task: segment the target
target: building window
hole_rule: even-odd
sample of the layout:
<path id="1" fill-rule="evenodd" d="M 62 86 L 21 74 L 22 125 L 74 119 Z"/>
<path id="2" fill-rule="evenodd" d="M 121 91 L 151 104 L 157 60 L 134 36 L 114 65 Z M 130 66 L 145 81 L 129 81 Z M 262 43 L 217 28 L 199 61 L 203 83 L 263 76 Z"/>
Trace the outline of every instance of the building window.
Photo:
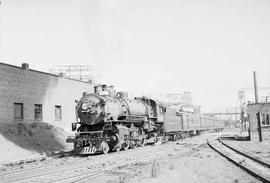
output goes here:
<path id="1" fill-rule="evenodd" d="M 55 120 L 59 121 L 62 120 L 62 113 L 61 106 L 59 105 L 55 105 Z"/>
<path id="2" fill-rule="evenodd" d="M 266 114 L 266 125 L 270 125 L 269 116 L 269 114 Z"/>
<path id="3" fill-rule="evenodd" d="M 266 115 L 265 114 L 261 114 L 261 125 L 264 126 L 266 125 Z"/>
<path id="4" fill-rule="evenodd" d="M 19 120 L 23 120 L 23 103 L 14 103 L 14 119 Z"/>
<path id="5" fill-rule="evenodd" d="M 261 114 L 261 120 L 260 118 L 261 122 L 261 125 L 264 126 L 270 126 L 270 123 L 269 114 Z"/>
<path id="6" fill-rule="evenodd" d="M 34 107 L 34 113 L 35 117 L 34 115 L 36 121 L 37 119 L 38 121 L 42 120 L 42 105 L 40 104 L 35 104 Z"/>

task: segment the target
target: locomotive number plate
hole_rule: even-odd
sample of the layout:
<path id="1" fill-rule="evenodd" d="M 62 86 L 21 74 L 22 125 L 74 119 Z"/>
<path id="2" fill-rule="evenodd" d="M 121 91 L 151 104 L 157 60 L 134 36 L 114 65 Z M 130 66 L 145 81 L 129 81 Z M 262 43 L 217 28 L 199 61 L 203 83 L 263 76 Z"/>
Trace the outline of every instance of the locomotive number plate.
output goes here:
<path id="1" fill-rule="evenodd" d="M 89 147 L 84 147 L 79 154 L 94 154 L 95 153 L 97 149 L 93 146 Z"/>

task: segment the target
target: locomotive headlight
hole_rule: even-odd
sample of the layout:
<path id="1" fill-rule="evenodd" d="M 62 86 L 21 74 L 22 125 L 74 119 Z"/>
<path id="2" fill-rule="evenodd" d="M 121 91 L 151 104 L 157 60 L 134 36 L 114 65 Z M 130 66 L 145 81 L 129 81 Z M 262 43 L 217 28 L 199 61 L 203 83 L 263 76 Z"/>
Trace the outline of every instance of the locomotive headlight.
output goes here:
<path id="1" fill-rule="evenodd" d="M 83 110 L 86 110 L 88 107 L 87 103 L 83 103 L 81 107 L 82 107 Z"/>

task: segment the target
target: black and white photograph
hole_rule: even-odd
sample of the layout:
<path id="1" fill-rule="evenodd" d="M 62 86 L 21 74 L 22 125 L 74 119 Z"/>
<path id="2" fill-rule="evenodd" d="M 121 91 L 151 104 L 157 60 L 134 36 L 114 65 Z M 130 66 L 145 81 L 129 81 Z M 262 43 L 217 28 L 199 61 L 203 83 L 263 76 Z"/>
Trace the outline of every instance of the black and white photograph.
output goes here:
<path id="1" fill-rule="evenodd" d="M 0 0 L 0 183 L 270 183 L 270 0 Z"/>

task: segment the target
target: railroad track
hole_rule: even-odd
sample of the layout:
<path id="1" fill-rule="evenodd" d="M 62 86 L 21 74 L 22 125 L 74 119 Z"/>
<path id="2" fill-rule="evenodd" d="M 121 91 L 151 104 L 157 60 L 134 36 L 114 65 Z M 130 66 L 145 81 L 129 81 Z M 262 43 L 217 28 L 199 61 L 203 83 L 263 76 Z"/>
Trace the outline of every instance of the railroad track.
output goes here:
<path id="1" fill-rule="evenodd" d="M 256 178 L 264 182 L 270 183 L 270 165 L 260 160 L 255 157 L 253 157 L 235 148 L 230 146 L 219 139 L 215 139 L 217 140 L 208 141 L 207 143 L 211 148 L 230 161 L 250 174 Z"/>
<path id="2" fill-rule="evenodd" d="M 130 149 L 130 150 L 126 152 L 126 151 L 117 152 L 118 154 L 111 153 L 113 154 L 104 154 L 96 156 L 97 155 L 86 157 L 74 157 L 58 158 L 54 158 L 44 161 L 36 163 L 19 164 L 13 167 L 7 167 L 5 171 L 0 171 L 0 177 L 11 175 L 11 176 L 15 174 L 22 173 L 33 172 L 31 171 L 37 170 L 42 171 L 43 169 L 47 169 L 61 166 L 62 165 L 79 164 L 83 164 L 90 159 L 95 158 L 95 160 L 97 160 L 101 159 L 105 160 L 109 157 L 107 156 L 113 155 L 117 156 L 122 153 L 132 153 L 134 149 Z M 145 149 L 149 148 L 150 147 L 146 146 L 145 147 L 141 147 Z M 106 161 L 103 162 L 106 163 Z M 93 164 L 95 164 L 94 161 Z M 90 165 L 93 166 L 95 165 Z"/>
<path id="3" fill-rule="evenodd" d="M 144 167 L 153 160 L 157 160 L 164 157 L 168 157 L 168 153 L 172 155 L 172 154 L 177 153 L 174 146 L 171 146 L 171 143 L 178 143 L 176 142 L 169 142 L 162 145 L 154 146 L 148 146 L 142 147 L 138 149 L 131 149 L 127 151 L 123 151 L 104 155 L 85 157 L 83 158 L 76 158 L 70 157 L 66 159 L 57 159 L 47 162 L 43 162 L 39 165 L 35 165 L 19 169 L 10 170 L 0 173 L 0 178 L 1 182 L 21 182 L 19 183 L 28 182 L 55 182 L 59 183 L 64 182 L 75 182 L 73 183 L 82 182 L 94 181 L 102 180 L 111 180 L 118 177 L 119 179 L 119 175 L 114 175 L 109 172 L 120 169 L 118 167 L 123 167 L 130 166 L 130 168 L 135 167 L 132 165 L 138 165 L 137 169 Z M 195 148 L 205 142 L 205 140 L 197 144 L 187 143 L 191 145 L 187 150 L 193 147 Z M 105 182 L 107 181 L 100 181 Z"/>
<path id="4" fill-rule="evenodd" d="M 119 162 L 116 164 L 112 166 L 105 168 L 101 170 L 96 170 L 89 172 L 87 172 L 80 174 L 77 176 L 64 177 L 60 179 L 51 181 L 50 182 L 58 183 L 65 182 L 79 183 L 82 182 L 87 181 L 87 182 L 91 180 L 93 181 L 93 179 L 99 176 L 107 174 L 109 171 L 113 170 L 118 167 L 123 167 L 135 165 L 139 162 L 142 163 L 146 163 L 152 160 L 153 158 L 153 156 L 148 156 L 139 160 L 136 160 L 125 162 L 124 161 L 120 163 Z"/>
<path id="5" fill-rule="evenodd" d="M 91 163 L 91 165 L 89 165 L 90 163 L 79 166 L 63 166 L 56 169 L 45 170 L 44 172 L 41 171 L 38 173 L 29 174 L 25 176 L 19 175 L 15 173 L 11 176 L 4 176 L 0 178 L 4 182 L 37 182 L 35 181 L 42 182 L 76 182 L 82 179 L 89 178 L 99 175 L 103 174 L 104 172 L 117 167 L 132 164 L 132 161 L 130 161 L 124 162 L 124 161 L 115 163 L 115 160 L 110 160 L 108 161 L 104 161 L 100 163 Z M 134 160 L 137 161 L 139 160 Z"/>
<path id="6" fill-rule="evenodd" d="M 41 170 L 44 169 L 51 168 L 59 166 L 59 164 L 63 165 L 64 164 L 73 164 L 75 160 L 77 165 L 78 164 L 85 162 L 86 157 L 76 156 L 68 156 L 59 158 L 56 157 L 48 159 L 50 160 L 40 161 L 34 162 L 21 164 L 17 164 L 14 166 L 8 167 L 8 166 L 5 168 L 3 166 L 1 170 L 0 168 L 0 177 L 4 175 L 14 174 L 19 173 L 26 172 L 39 169 Z M 97 154 L 93 155 L 88 156 L 90 157 L 100 158 L 102 159 L 103 157 L 108 155 L 109 154 Z M 110 153 L 109 155 L 111 155 L 115 153 L 128 153 L 133 151 L 136 149 L 129 149 L 128 151 L 114 152 Z M 149 148 L 149 146 L 145 146 L 143 147 L 139 147 L 142 148 Z M 3 172 L 3 168 L 6 169 Z"/>
<path id="7" fill-rule="evenodd" d="M 86 160 L 86 158 L 79 160 L 73 164 L 67 164 L 59 165 L 55 164 L 51 166 L 50 165 L 46 166 L 37 167 L 37 169 L 33 168 L 29 168 L 22 171 L 10 171 L 5 173 L 1 173 L 0 176 L 1 181 L 6 182 L 52 182 L 81 182 L 81 180 L 90 179 L 94 177 L 99 176 L 109 171 L 118 167 L 124 166 L 128 166 L 133 165 L 139 162 L 140 163 L 150 162 L 151 160 L 155 159 L 159 156 L 163 155 L 167 150 L 156 152 L 151 152 L 147 150 L 151 147 L 146 147 L 141 149 L 147 152 L 141 154 L 136 151 L 125 151 L 117 153 L 113 153 L 112 156 L 103 156 L 102 158 Z M 126 158 L 121 158 L 124 152 Z"/>

